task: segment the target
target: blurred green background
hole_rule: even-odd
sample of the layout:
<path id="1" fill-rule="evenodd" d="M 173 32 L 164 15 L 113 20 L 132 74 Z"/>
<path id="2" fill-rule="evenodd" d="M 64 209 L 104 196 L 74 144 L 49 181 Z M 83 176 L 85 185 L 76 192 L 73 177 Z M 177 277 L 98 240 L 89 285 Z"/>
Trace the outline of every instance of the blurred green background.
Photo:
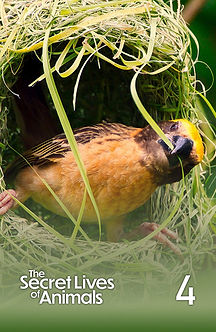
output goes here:
<path id="1" fill-rule="evenodd" d="M 196 65 L 196 69 L 198 77 L 203 83 L 207 89 L 210 87 L 213 81 L 211 72 L 208 68 L 204 63 L 206 63 L 211 69 L 215 80 L 216 76 L 216 0 L 207 0 L 204 6 L 191 22 L 189 26 L 190 28 L 197 38 L 200 46 L 200 52 L 199 61 L 201 62 Z M 213 86 L 207 93 L 207 97 L 212 104 L 215 109 L 216 107 L 216 100 L 215 96 L 216 92 L 216 82 L 214 82 Z M 211 113 L 208 108 L 204 105 L 207 115 L 213 125 L 216 126 L 216 120 L 212 117 Z M 182 5 L 191 1 L 189 0 L 182 0 Z M 199 91 L 201 91 L 201 87 L 199 85 Z"/>
<path id="2" fill-rule="evenodd" d="M 200 48 L 199 61 L 196 66 L 197 79 L 201 81 L 204 85 L 207 91 L 207 97 L 210 102 L 216 111 L 216 42 L 216 0 L 207 0 L 205 4 L 202 8 L 190 23 L 189 27 L 196 37 L 199 43 Z M 215 192 L 216 184 L 216 160 L 215 158 L 211 164 L 212 167 L 207 181 L 206 182 L 206 189 L 209 196 L 216 198 Z M 203 110 L 205 111 L 205 115 L 210 123 L 212 128 L 214 128 L 216 133 L 216 120 L 206 103 L 202 101 Z M 192 0 L 181 0 L 181 3 L 185 5 Z M 202 89 L 201 86 L 202 85 L 198 84 L 197 88 L 201 93 Z M 198 4 L 199 0 L 197 0 Z"/>

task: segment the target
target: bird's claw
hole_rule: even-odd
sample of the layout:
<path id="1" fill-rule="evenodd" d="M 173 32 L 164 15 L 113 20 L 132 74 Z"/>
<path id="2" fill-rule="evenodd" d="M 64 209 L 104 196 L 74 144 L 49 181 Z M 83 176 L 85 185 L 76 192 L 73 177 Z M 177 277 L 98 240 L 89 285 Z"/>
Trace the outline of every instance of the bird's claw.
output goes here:
<path id="1" fill-rule="evenodd" d="M 14 203 L 12 196 L 16 197 L 16 193 L 15 190 L 11 189 L 5 191 L 0 194 L 0 215 L 2 215 L 6 213 L 9 209 L 13 207 Z"/>
<path id="2" fill-rule="evenodd" d="M 173 239 L 177 239 L 178 237 L 177 233 L 174 232 L 165 227 L 154 236 L 153 237 L 154 239 L 167 246 L 174 252 L 178 255 L 182 257 L 182 254 L 179 248 L 171 242 L 168 238 L 169 237 Z M 159 225 L 155 223 L 143 222 L 139 227 L 140 233 L 144 236 L 146 236 L 150 234 L 154 231 L 159 227 Z"/>

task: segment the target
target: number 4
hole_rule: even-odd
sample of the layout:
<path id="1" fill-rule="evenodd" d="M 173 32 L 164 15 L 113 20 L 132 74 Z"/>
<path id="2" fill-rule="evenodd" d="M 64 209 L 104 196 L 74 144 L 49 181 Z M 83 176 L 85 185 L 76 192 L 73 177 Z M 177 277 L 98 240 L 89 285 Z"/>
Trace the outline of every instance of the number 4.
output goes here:
<path id="1" fill-rule="evenodd" d="M 196 298 L 193 293 L 193 287 L 189 287 L 188 295 L 182 295 L 190 278 L 190 275 L 186 275 L 180 287 L 176 296 L 176 301 L 188 301 L 189 306 L 190 305 L 193 305 L 193 301 L 194 302 Z"/>

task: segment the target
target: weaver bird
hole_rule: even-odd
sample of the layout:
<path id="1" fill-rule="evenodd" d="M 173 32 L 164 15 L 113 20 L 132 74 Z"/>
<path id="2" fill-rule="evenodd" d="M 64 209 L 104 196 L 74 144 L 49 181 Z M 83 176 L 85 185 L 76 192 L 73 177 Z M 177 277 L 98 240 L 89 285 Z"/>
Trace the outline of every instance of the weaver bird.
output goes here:
<path id="1" fill-rule="evenodd" d="M 149 125 L 144 128 L 136 128 L 115 123 L 104 123 L 75 130 L 75 137 L 78 144 L 79 152 L 85 166 L 87 175 L 102 219 L 107 229 L 107 237 L 109 241 L 116 241 L 123 237 L 123 216 L 141 206 L 147 201 L 158 186 L 179 181 L 182 177 L 182 171 L 179 160 L 181 158 L 185 175 L 202 160 L 204 151 L 202 141 L 197 129 L 192 123 L 184 119 L 169 121 L 162 121 L 158 124 L 174 147 L 172 151 Z M 59 215 L 64 215 L 63 211 L 41 180 L 40 176 L 48 183 L 72 214 L 77 218 L 81 205 L 85 186 L 67 140 L 64 134 L 60 134 L 29 150 L 11 164 L 5 174 L 6 180 L 13 176 L 15 180 L 15 190 L 10 189 L 0 194 L 0 215 L 4 214 L 11 208 L 16 206 L 12 197 L 15 196 L 19 201 L 23 202 L 30 197 L 49 210 Z M 97 221 L 96 214 L 89 196 L 87 198 L 82 221 L 91 222 Z M 166 228 L 156 235 L 157 239 L 171 247 L 176 252 L 174 245 L 165 235 L 176 238 L 176 234 Z M 144 223 L 125 237 L 129 238 L 139 231 L 144 235 L 151 233 L 158 225 L 154 223 Z"/>

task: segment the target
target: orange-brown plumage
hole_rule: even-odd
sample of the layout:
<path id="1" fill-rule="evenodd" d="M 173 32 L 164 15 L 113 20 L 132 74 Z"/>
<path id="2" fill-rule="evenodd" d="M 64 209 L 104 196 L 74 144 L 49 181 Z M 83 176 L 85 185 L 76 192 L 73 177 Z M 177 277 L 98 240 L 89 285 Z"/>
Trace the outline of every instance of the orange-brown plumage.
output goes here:
<path id="1" fill-rule="evenodd" d="M 143 167 L 139 161 L 142 157 L 143 152 L 141 148 L 130 136 L 126 139 L 122 140 L 115 134 L 110 134 L 103 137 L 96 138 L 85 144 L 79 144 L 79 149 L 80 155 L 85 165 L 90 184 L 100 212 L 102 220 L 128 213 L 144 203 L 150 196 L 157 186 L 153 184 L 152 176 L 146 169 L 143 175 Z M 51 158 L 52 162 L 44 166 L 33 166 L 36 171 L 54 190 L 74 216 L 77 217 L 80 209 L 81 203 L 83 198 L 84 186 L 80 173 L 71 151 L 66 151 L 64 158 Z M 28 196 L 55 213 L 63 215 L 64 213 L 53 197 L 46 188 L 39 178 L 29 166 L 19 171 L 15 181 L 18 199 L 23 201 L 23 196 Z M 89 198 L 87 198 L 86 206 L 83 221 L 97 221 L 94 209 Z"/>
<path id="2" fill-rule="evenodd" d="M 101 218 L 106 224 L 113 224 L 112 228 L 108 226 L 109 233 L 112 233 L 113 228 L 119 228 L 119 223 L 114 221 L 116 217 L 124 215 L 145 203 L 158 186 L 165 183 L 171 183 L 180 180 L 182 171 L 177 157 L 179 153 L 173 154 L 151 127 L 139 128 L 128 127 L 120 124 L 112 124 L 106 123 L 95 126 L 82 128 L 75 132 L 80 155 L 84 163 L 89 181 L 100 212 Z M 64 135 L 59 135 L 27 152 L 23 155 L 32 166 L 32 170 L 21 157 L 7 169 L 6 176 L 10 177 L 16 170 L 15 181 L 15 188 L 18 200 L 24 202 L 29 196 L 48 209 L 60 215 L 65 215 L 59 205 L 40 179 L 43 178 L 51 187 L 74 216 L 78 216 L 84 192 L 84 184 L 70 148 Z M 203 144 L 196 128 L 188 120 L 164 121 L 159 124 L 166 135 L 177 146 L 180 140 L 182 146 L 179 152 L 186 173 L 203 159 Z M 83 220 L 87 222 L 93 222 L 97 220 L 95 212 L 90 199 L 87 197 Z M 38 172 L 39 178 L 34 171 Z"/>

